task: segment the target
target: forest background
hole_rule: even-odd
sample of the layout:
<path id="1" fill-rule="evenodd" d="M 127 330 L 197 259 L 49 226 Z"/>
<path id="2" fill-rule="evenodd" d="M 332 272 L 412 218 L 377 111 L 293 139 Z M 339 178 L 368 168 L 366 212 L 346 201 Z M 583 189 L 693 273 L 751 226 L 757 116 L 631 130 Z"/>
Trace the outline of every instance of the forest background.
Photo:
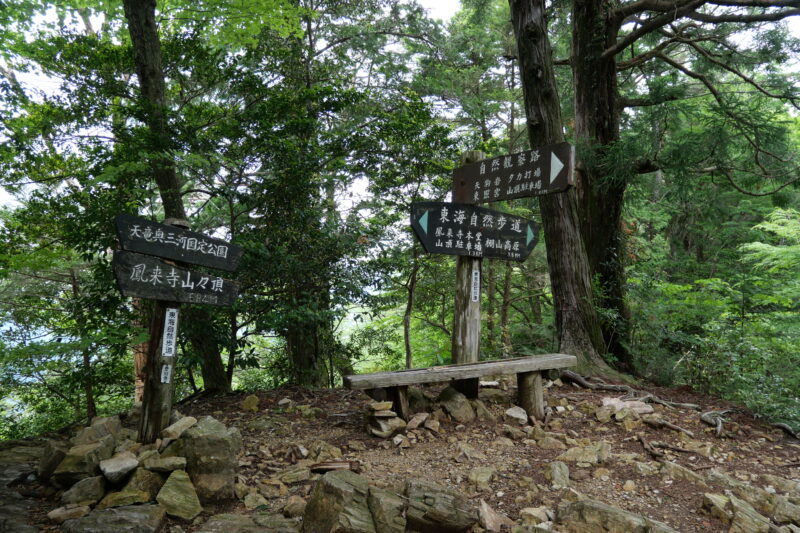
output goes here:
<path id="1" fill-rule="evenodd" d="M 512 20 L 520 20 L 520 1 L 468 0 L 447 24 L 433 19 L 415 2 L 375 0 L 159 1 L 156 15 L 165 89 L 161 108 L 142 93 L 124 6 L 103 0 L 72 0 L 50 4 L 20 0 L 0 0 L 0 175 L 13 200 L 0 213 L 0 438 L 20 437 L 129 407 L 133 403 L 135 354 L 146 340 L 148 302 L 123 299 L 115 288 L 110 264 L 115 242 L 113 216 L 125 212 L 163 220 L 165 195 L 152 171 L 153 161 L 168 161 L 180 186 L 179 202 L 194 230 L 231 240 L 246 249 L 236 278 L 243 287 L 233 308 L 183 308 L 175 396 L 275 387 L 287 383 L 337 387 L 343 374 L 449 363 L 456 262 L 450 257 L 424 254 L 408 227 L 411 201 L 449 199 L 452 171 L 462 152 L 479 148 L 487 157 L 529 149 L 535 123 Z M 577 145 L 582 176 L 572 199 L 587 261 L 588 291 L 579 299 L 595 326 L 584 359 L 602 373 L 613 367 L 663 385 L 685 385 L 739 402 L 762 416 L 800 428 L 800 224 L 798 178 L 798 44 L 785 21 L 800 12 L 795 2 L 684 1 L 679 12 L 655 0 L 626 3 L 598 18 L 615 24 L 578 24 L 593 2 L 556 0 L 545 6 L 563 137 Z M 565 310 L 549 259 L 562 244 L 546 229 L 543 241 L 524 264 L 487 260 L 483 263 L 481 358 L 490 359 L 565 350 Z M 587 121 L 581 67 L 607 63 L 611 56 L 609 117 Z M 527 198 L 491 206 L 545 222 L 553 205 Z M 163 132 L 154 135 L 153 117 L 160 113 Z M 593 134 L 587 124 L 611 126 Z"/>

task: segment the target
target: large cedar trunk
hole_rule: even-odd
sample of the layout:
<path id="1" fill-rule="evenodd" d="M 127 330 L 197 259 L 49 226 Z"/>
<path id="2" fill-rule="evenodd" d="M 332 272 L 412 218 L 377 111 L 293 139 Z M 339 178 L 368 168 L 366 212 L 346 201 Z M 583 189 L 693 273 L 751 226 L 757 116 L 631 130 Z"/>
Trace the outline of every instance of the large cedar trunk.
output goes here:
<path id="1" fill-rule="evenodd" d="M 624 245 L 621 229 L 621 216 L 626 184 L 624 178 L 608 176 L 608 170 L 598 164 L 607 148 L 619 139 L 619 118 L 616 62 L 614 56 L 602 57 L 602 51 L 612 44 L 618 29 L 608 15 L 615 5 L 602 0 L 573 0 L 572 65 L 575 95 L 575 133 L 577 141 L 587 153 L 597 150 L 589 159 L 593 163 L 583 163 L 577 190 L 582 217 L 581 223 L 588 254 L 590 273 L 598 278 L 600 291 L 596 296 L 596 306 L 615 311 L 618 317 L 600 322 L 607 350 L 615 356 L 622 370 L 632 371 L 631 355 L 628 348 L 630 314 L 625 302 Z"/>
<path id="2" fill-rule="evenodd" d="M 598 318 L 592 303 L 590 269 L 579 221 L 578 196 L 573 188 L 569 192 L 541 197 L 540 202 L 554 302 L 559 351 L 578 356 L 580 370 L 585 371 L 609 369 L 601 357 L 603 341 Z M 509 0 L 518 51 L 529 137 L 532 146 L 539 146 L 563 141 L 563 129 L 544 12 L 544 0 Z"/>

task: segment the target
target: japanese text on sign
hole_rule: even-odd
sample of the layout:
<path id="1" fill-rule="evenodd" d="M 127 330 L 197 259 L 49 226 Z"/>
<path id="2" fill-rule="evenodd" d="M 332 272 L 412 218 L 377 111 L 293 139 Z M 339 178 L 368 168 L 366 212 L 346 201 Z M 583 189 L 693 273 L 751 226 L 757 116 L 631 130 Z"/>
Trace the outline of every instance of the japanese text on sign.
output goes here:
<path id="1" fill-rule="evenodd" d="M 502 259 L 525 260 L 536 243 L 539 226 L 535 222 L 516 216 L 468 204 L 433 202 L 419 202 L 412 205 L 412 227 L 428 252 L 475 257 L 493 257 Z"/>
<path id="2" fill-rule="evenodd" d="M 162 357 L 174 357 L 176 353 L 176 346 L 177 330 L 178 314 L 179 310 L 176 308 L 167 308 L 166 312 L 163 337 L 162 350 Z"/>
<path id="3" fill-rule="evenodd" d="M 483 203 L 516 198 L 535 196 L 564 191 L 572 184 L 573 152 L 572 146 L 567 143 L 559 143 L 514 154 L 506 155 L 465 165 L 454 170 L 455 197 L 460 201 L 475 203 Z"/>

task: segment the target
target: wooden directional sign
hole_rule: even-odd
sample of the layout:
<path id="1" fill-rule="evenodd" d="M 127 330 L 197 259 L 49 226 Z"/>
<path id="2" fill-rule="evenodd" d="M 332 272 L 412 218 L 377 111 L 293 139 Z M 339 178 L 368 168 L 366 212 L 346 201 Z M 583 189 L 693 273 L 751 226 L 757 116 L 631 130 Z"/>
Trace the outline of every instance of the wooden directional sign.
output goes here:
<path id="1" fill-rule="evenodd" d="M 485 257 L 522 261 L 526 259 L 537 243 L 540 226 L 531 220 L 470 204 L 435 202 L 421 202 L 412 204 L 411 226 L 427 252 L 480 258 Z"/>
<path id="2" fill-rule="evenodd" d="M 120 214 L 114 217 L 121 249 L 175 260 L 177 261 L 230 271 L 236 270 L 243 251 L 239 246 L 195 232 L 173 226 L 158 223 L 142 218 L 126 214 Z"/>
<path id="3" fill-rule="evenodd" d="M 154 257 L 127 251 L 116 251 L 114 255 L 113 266 L 117 284 L 123 296 L 127 296 L 177 302 L 230 306 L 236 298 L 239 288 L 239 283 L 215 276 L 178 267 Z"/>
<path id="4" fill-rule="evenodd" d="M 483 203 L 562 192 L 573 186 L 574 147 L 567 143 L 559 143 L 517 153 L 484 160 L 459 167 L 454 170 L 454 200 L 473 203 Z"/>

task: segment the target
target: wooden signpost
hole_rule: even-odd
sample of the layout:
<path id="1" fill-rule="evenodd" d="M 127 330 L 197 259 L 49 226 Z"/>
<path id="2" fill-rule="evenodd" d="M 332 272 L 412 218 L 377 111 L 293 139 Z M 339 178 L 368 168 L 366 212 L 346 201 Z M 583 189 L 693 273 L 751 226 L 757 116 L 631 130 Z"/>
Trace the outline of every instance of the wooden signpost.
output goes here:
<path id="1" fill-rule="evenodd" d="M 473 205 L 484 203 L 563 192 L 574 184 L 574 147 L 568 143 L 559 143 L 484 160 L 482 152 L 468 152 L 463 159 L 463 164 L 453 171 L 453 203 L 433 202 L 420 202 L 412 205 L 411 226 L 427 252 L 457 255 L 456 290 L 452 346 L 453 363 L 469 363 L 479 361 L 481 259 L 486 258 L 525 261 L 537 243 L 540 226 L 534 221 Z M 477 379 L 459 381 L 459 389 L 470 397 L 477 394 Z"/>
<path id="2" fill-rule="evenodd" d="M 145 379 L 139 435 L 139 442 L 153 443 L 170 420 L 180 303 L 188 303 L 231 306 L 238 294 L 239 284 L 214 275 L 188 269 L 184 265 L 192 264 L 230 271 L 235 271 L 243 252 L 241 247 L 180 227 L 180 220 L 170 224 L 161 224 L 127 214 L 120 214 L 114 218 L 121 249 L 114 252 L 113 267 L 117 285 L 123 296 L 128 296 L 156 300 L 150 327 L 150 336 L 144 369 Z"/>

